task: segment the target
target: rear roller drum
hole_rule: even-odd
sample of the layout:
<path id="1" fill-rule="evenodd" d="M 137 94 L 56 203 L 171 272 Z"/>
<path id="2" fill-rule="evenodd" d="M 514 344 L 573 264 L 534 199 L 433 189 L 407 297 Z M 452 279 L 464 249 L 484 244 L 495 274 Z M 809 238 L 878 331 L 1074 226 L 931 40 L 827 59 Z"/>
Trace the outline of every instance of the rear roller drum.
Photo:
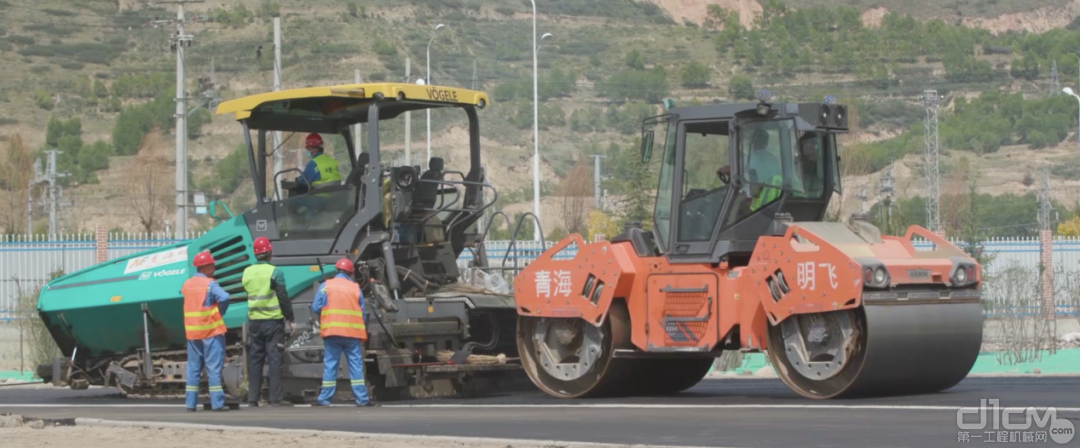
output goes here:
<path id="1" fill-rule="evenodd" d="M 629 314 L 623 302 L 614 302 L 603 325 L 596 327 L 580 319 L 519 317 L 518 334 L 518 349 L 525 371 L 533 382 L 546 393 L 561 398 L 630 395 L 656 395 L 673 394 L 694 386 L 706 375 L 713 362 L 713 358 L 667 359 L 633 359 L 612 357 L 615 350 L 631 350 Z"/>
<path id="2" fill-rule="evenodd" d="M 624 393 L 628 385 L 629 374 L 632 369 L 628 360 L 613 358 L 614 349 L 630 348 L 630 331 L 628 313 L 623 302 L 615 302 L 604 323 L 599 328 L 579 319 L 543 318 L 519 316 L 517 343 L 525 371 L 537 387 L 549 394 L 561 398 L 573 398 L 586 396 L 615 395 Z"/>
<path id="3" fill-rule="evenodd" d="M 847 397 L 931 393 L 950 388 L 963 379 L 973 365 L 981 344 L 982 332 L 982 314 L 978 303 L 952 303 L 871 305 L 851 310 L 792 315 L 778 325 L 768 327 L 769 358 L 783 381 L 799 395 L 816 399 Z"/>

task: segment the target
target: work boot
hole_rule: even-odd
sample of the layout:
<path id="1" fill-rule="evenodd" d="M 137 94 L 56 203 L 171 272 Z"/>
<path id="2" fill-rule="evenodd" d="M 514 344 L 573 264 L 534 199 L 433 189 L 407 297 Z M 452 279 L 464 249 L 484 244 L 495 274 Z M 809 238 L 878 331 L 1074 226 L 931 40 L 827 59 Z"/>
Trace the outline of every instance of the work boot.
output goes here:
<path id="1" fill-rule="evenodd" d="M 286 401 L 280 401 L 278 402 L 274 402 L 269 405 L 272 407 L 292 407 L 293 403 Z"/>
<path id="2" fill-rule="evenodd" d="M 381 407 L 381 405 L 377 403 L 373 402 L 368 402 L 363 404 L 358 404 L 355 406 L 360 407 Z"/>
<path id="3" fill-rule="evenodd" d="M 257 402 L 250 402 L 249 404 L 248 402 L 248 407 L 253 407 L 251 408 L 258 407 L 259 407 L 259 403 Z"/>

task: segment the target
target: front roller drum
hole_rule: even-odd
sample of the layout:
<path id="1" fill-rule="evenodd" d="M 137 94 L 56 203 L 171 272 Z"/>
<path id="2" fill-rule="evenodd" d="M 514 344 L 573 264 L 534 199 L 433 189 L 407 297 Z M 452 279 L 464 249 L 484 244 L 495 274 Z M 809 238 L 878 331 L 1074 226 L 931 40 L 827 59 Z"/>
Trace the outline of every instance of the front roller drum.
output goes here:
<path id="1" fill-rule="evenodd" d="M 820 399 L 934 393 L 953 387 L 965 377 L 973 366 L 981 346 L 983 317 L 979 301 L 938 301 L 917 303 L 902 302 L 870 303 L 856 309 L 821 313 L 792 315 L 778 325 L 769 327 L 769 357 L 782 380 L 794 391 L 808 398 Z"/>
<path id="2" fill-rule="evenodd" d="M 608 317 L 601 326 L 596 327 L 580 319 L 551 318 L 519 316 L 517 335 L 518 350 L 525 371 L 534 384 L 546 393 L 559 398 L 574 398 L 588 396 L 621 395 L 633 388 L 631 381 L 633 370 L 631 360 L 613 357 L 614 350 L 631 348 L 629 314 L 623 302 L 612 303 Z"/>

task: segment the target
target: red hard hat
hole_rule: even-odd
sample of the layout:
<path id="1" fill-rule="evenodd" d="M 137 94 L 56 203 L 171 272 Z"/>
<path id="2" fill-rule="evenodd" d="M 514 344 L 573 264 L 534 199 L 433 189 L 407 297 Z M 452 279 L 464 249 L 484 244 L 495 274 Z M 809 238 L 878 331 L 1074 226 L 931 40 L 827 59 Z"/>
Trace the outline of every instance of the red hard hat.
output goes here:
<path id="1" fill-rule="evenodd" d="M 347 258 L 342 258 L 336 262 L 335 267 L 339 270 L 348 272 L 352 273 L 354 269 L 353 263 Z"/>
<path id="2" fill-rule="evenodd" d="M 311 133 L 306 137 L 305 144 L 306 149 L 311 147 L 323 145 L 323 140 L 319 134 L 315 133 Z"/>
<path id="3" fill-rule="evenodd" d="M 209 251 L 199 252 L 194 258 L 193 265 L 197 268 L 205 266 L 214 264 L 215 262 Z"/>
<path id="4" fill-rule="evenodd" d="M 266 237 L 260 237 L 255 239 L 253 243 L 253 252 L 257 255 L 265 253 L 271 251 L 272 247 L 270 242 Z"/>

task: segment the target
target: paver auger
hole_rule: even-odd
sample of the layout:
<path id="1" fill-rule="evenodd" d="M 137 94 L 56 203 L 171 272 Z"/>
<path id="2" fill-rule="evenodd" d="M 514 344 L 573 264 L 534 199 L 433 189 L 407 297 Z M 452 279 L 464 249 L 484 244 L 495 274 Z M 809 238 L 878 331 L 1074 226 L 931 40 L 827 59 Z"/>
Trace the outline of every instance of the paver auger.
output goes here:
<path id="1" fill-rule="evenodd" d="M 831 196 L 840 192 L 837 134 L 846 131 L 846 107 L 838 104 L 771 104 L 765 102 L 677 108 L 643 122 L 642 163 L 651 163 L 654 144 L 659 154 L 659 180 L 651 231 L 633 224 L 612 240 L 586 244 L 578 234 L 563 239 L 520 273 L 514 287 L 519 319 L 516 341 L 526 372 L 539 388 L 556 397 L 663 394 L 685 390 L 700 381 L 723 350 L 765 351 L 782 380 L 799 395 L 816 399 L 876 395 L 929 393 L 951 388 L 969 373 L 981 346 L 980 265 L 962 251 L 924 228 L 912 226 L 903 237 L 884 236 L 861 215 L 844 222 L 823 222 Z M 573 259 L 554 260 L 553 255 L 576 244 Z M 930 242 L 931 250 L 917 250 L 912 241 L 917 237 Z"/>

